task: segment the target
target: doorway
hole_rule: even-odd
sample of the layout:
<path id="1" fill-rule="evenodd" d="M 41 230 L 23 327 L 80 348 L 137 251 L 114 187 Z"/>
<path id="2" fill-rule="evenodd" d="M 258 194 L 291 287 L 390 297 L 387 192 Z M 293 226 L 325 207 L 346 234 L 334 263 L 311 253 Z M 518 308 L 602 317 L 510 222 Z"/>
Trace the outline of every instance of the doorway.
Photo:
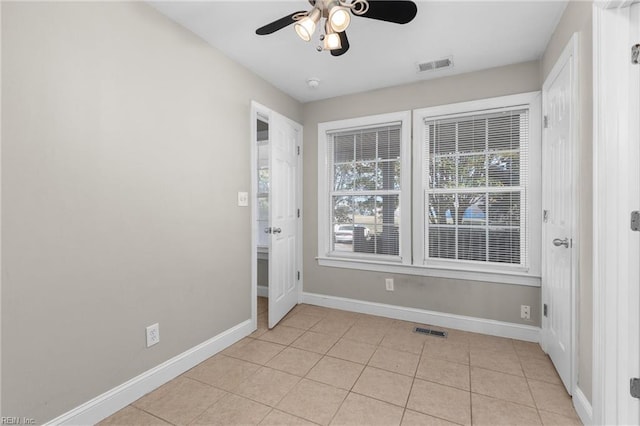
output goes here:
<path id="1" fill-rule="evenodd" d="M 568 393 L 572 395 L 577 379 L 576 374 L 575 349 L 576 341 L 575 324 L 578 259 L 578 248 L 577 227 L 578 221 L 577 160 L 578 156 L 577 119 L 578 92 L 577 69 L 578 35 L 574 34 L 558 59 L 543 85 L 543 107 L 544 123 L 542 145 L 543 207 L 542 244 L 542 300 L 543 304 L 542 333 L 542 346 L 550 357 Z"/>
<path id="2" fill-rule="evenodd" d="M 302 222 L 301 211 L 302 197 L 301 193 L 302 169 L 301 155 L 302 135 L 302 126 L 258 103 L 252 101 L 251 116 L 251 152 L 252 176 L 251 195 L 252 215 L 251 219 L 252 227 L 252 321 L 257 328 L 257 296 L 268 298 L 268 328 L 272 328 L 298 303 L 301 283 L 302 263 Z"/>

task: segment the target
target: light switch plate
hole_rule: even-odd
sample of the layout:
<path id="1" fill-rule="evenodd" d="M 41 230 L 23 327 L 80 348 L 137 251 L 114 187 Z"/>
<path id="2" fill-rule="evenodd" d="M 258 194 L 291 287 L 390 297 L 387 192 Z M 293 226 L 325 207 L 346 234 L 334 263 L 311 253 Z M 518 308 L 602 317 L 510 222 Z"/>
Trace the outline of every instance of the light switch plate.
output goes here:
<path id="1" fill-rule="evenodd" d="M 249 205 L 249 200 L 248 193 L 246 192 L 238 192 L 238 206 L 245 207 Z"/>

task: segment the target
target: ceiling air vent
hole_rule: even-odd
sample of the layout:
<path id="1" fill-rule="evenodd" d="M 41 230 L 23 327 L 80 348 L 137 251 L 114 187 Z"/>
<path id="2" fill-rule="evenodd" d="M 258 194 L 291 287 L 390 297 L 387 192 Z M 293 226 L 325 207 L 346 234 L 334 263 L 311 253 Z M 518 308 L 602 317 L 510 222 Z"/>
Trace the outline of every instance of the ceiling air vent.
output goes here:
<path id="1" fill-rule="evenodd" d="M 433 71 L 440 69 L 452 67 L 453 63 L 451 57 L 446 58 L 428 62 L 422 62 L 417 64 L 418 72 L 422 72 Z"/>

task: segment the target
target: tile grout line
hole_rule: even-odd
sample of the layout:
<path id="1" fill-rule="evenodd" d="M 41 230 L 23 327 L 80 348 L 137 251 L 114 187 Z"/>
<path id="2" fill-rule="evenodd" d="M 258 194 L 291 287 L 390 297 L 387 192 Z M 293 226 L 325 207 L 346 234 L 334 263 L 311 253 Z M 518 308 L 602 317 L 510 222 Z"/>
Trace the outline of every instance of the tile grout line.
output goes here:
<path id="1" fill-rule="evenodd" d="M 472 378 L 471 374 L 472 368 L 471 349 L 470 342 L 468 348 L 469 370 L 469 396 L 470 418 L 470 422 L 473 426 L 474 422 L 473 409 L 472 386 Z"/>
<path id="2" fill-rule="evenodd" d="M 276 409 L 272 407 L 270 407 L 270 409 L 263 418 L 262 417 L 258 423 L 256 423 L 256 426 L 262 424 L 267 417 Z M 190 424 L 189 426 L 191 426 Z"/>
<path id="3" fill-rule="evenodd" d="M 184 379 L 199 383 L 213 389 L 219 390 L 225 393 L 219 398 L 217 400 L 206 406 L 206 408 L 199 413 L 195 415 L 196 416 L 187 423 L 191 424 L 200 417 L 208 410 L 220 401 L 229 394 L 229 392 L 209 384 L 193 378 L 185 376 L 184 377 L 184 373 L 169 381 L 167 384 L 172 382 L 181 377 Z M 170 421 L 170 420 L 141 407 L 134 406 L 133 404 L 148 395 L 154 391 L 152 391 L 130 404 L 133 407 L 155 417 L 175 426 L 178 425 Z"/>
<path id="4" fill-rule="evenodd" d="M 176 424 L 168 420 L 163 418 L 158 415 L 148 411 L 145 409 L 138 407 L 134 406 L 132 404 L 128 405 L 130 406 L 141 411 L 154 417 L 164 422 L 166 422 L 174 426 L 176 426 Z M 195 417 L 192 421 L 198 418 L 202 413 L 201 414 Z"/>
<path id="5" fill-rule="evenodd" d="M 358 391 L 349 391 L 348 394 L 352 394 L 356 395 L 370 399 L 384 403 L 399 408 L 406 409 L 406 404 L 405 406 L 394 403 L 375 397 L 357 392 Z"/>
<path id="6" fill-rule="evenodd" d="M 242 380 L 234 391 L 225 391 L 229 393 L 237 396 L 260 404 L 268 407 L 272 410 L 259 422 L 262 422 L 270 412 L 274 410 L 281 401 L 299 384 L 304 377 L 299 376 L 267 366 L 266 364 L 271 361 L 289 347 L 291 347 L 291 343 L 295 342 L 297 338 L 288 345 L 262 340 L 260 341 L 276 344 L 284 347 L 266 361 L 265 364 L 261 364 L 239 358 L 234 358 L 259 366 L 259 368 L 249 376 Z M 261 401 L 258 401 L 247 396 L 241 394 L 237 392 L 241 384 L 245 382 L 263 368 L 268 368 L 272 370 L 290 375 L 298 379 L 294 385 L 272 406 Z M 252 339 L 256 341 L 260 339 Z M 230 356 L 225 354 L 224 354 L 226 356 Z"/>
<path id="7" fill-rule="evenodd" d="M 539 379 L 529 378 L 524 372 L 526 383 L 527 381 L 527 386 L 532 397 L 538 416 L 542 423 L 542 416 L 540 415 L 540 411 L 544 411 L 567 418 L 572 418 L 560 413 L 548 410 L 542 410 L 538 405 L 538 403 L 533 395 L 530 384 L 531 380 L 543 383 L 544 385 L 562 386 L 561 384 L 550 382 L 545 380 Z M 521 356 L 518 352 L 518 357 L 520 361 L 524 358 L 528 358 L 525 356 Z M 549 362 L 552 362 L 547 354 L 544 354 Z M 552 363 L 552 366 L 557 375 L 557 370 L 555 370 L 555 365 L 554 367 Z M 569 395 L 571 398 L 572 400 L 572 395 Z"/>
<path id="8" fill-rule="evenodd" d="M 397 405 L 366 395 L 359 394 L 358 392 L 353 391 L 353 389 L 362 376 L 363 373 L 368 366 L 369 368 L 369 362 L 374 353 L 375 353 L 384 339 L 385 333 L 382 338 L 375 346 L 376 348 L 370 357 L 366 364 L 363 364 L 364 368 L 360 372 L 358 376 L 351 386 L 338 408 L 330 420 L 329 424 L 333 421 L 344 404 L 349 395 L 353 393 L 353 394 L 358 395 L 369 398 L 386 403 L 397 406 Z M 327 352 L 328 353 L 347 333 L 350 330 L 357 324 L 357 320 L 345 332 Z M 406 410 L 406 402 L 404 408 Z M 332 357 L 328 355 L 324 356 Z M 403 411 L 403 417 L 404 415 L 404 409 Z M 387 370 L 381 369 L 383 371 Z"/>
<path id="9" fill-rule="evenodd" d="M 321 356 L 307 372 L 304 376 L 299 378 L 298 382 L 283 396 L 273 408 L 273 409 L 292 392 L 295 387 L 305 379 L 311 381 L 336 388 L 336 389 L 340 389 L 340 388 L 320 382 L 314 380 L 307 377 L 309 373 L 320 361 L 326 357 L 328 352 L 334 347 L 341 338 L 340 336 L 332 346 L 328 349 L 326 353 Z M 341 402 L 336 411 L 330 419 L 329 425 L 333 419 L 337 414 L 349 394 L 348 390 Z M 299 339 L 303 335 L 301 335 L 292 342 L 286 347 L 294 348 L 300 350 L 304 350 L 302 349 L 293 347 L 292 344 Z M 303 334 L 311 330 L 307 329 Z M 288 414 L 292 414 L 286 411 L 282 411 Z M 326 314 L 323 319 L 327 318 Z M 314 420 L 310 422 L 315 423 Z M 324 334 L 323 332 L 318 334 Z M 313 352 L 312 350 L 307 352 Z M 322 321 L 321 319 L 318 323 Z M 303 418 L 305 420 L 309 420 L 304 418 Z"/>
<path id="10" fill-rule="evenodd" d="M 262 424 L 268 415 L 275 411 L 294 417 L 303 421 L 312 423 L 317 425 L 321 425 L 315 422 L 304 418 L 297 415 L 292 414 L 281 409 L 274 407 L 265 417 L 258 425 Z"/>
<path id="11" fill-rule="evenodd" d="M 473 394 L 499 401 L 500 401 L 520 406 L 524 408 L 534 409 L 534 410 L 538 411 L 537 407 L 535 405 L 533 406 L 527 405 L 520 402 L 518 402 L 507 400 L 490 395 L 483 394 L 478 392 L 470 392 Z"/>
<path id="12" fill-rule="evenodd" d="M 301 380 L 302 378 L 296 376 L 299 380 L 294 384 L 292 388 L 288 391 L 273 405 L 271 405 L 262 401 L 259 401 L 248 396 L 240 394 L 236 391 L 228 391 L 227 390 L 228 394 L 243 398 L 267 407 L 274 410 L 277 406 Z M 248 377 L 245 381 L 250 378 Z"/>
<path id="13" fill-rule="evenodd" d="M 403 418 L 407 410 L 414 411 L 418 413 L 423 414 L 427 416 L 435 418 L 454 424 L 464 426 L 460 424 L 449 419 L 443 418 L 431 413 L 426 413 L 419 410 L 415 410 L 408 408 L 408 401 L 404 411 Z M 462 390 L 462 389 L 457 388 L 439 383 L 419 378 L 414 375 L 411 390 L 409 394 L 409 399 L 414 386 L 415 380 L 421 380 L 426 381 L 458 390 Z M 416 369 L 416 375 L 419 367 L 419 363 Z M 423 354 L 424 352 L 424 345 L 423 347 Z M 422 354 L 421 356 L 420 358 L 422 358 Z"/>
<path id="14" fill-rule="evenodd" d="M 518 361 L 522 370 L 527 386 L 530 395 L 532 400 L 535 407 L 537 416 L 540 421 L 540 424 L 543 424 L 542 417 L 541 417 L 539 408 L 532 391 L 531 388 L 530 384 L 529 379 L 526 374 L 522 365 L 522 362 L 520 354 L 516 351 L 516 354 L 518 358 Z"/>
<path id="15" fill-rule="evenodd" d="M 403 422 L 408 408 L 408 404 L 412 394 L 414 385 L 415 383 L 417 372 L 422 361 L 423 356 L 425 351 L 426 341 L 424 341 L 422 347 L 421 352 L 419 356 L 418 361 L 414 370 L 413 374 L 412 381 L 407 398 L 401 419 L 400 425 Z"/>

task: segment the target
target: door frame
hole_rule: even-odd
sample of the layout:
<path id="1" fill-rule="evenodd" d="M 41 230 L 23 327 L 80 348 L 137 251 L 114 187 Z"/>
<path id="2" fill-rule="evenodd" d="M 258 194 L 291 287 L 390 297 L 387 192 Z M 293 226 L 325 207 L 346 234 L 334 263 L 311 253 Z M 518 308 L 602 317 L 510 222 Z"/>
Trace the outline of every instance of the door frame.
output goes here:
<path id="1" fill-rule="evenodd" d="M 593 279 L 593 424 L 638 424 L 640 420 L 640 401 L 629 396 L 629 377 L 640 377 L 638 361 L 638 285 L 640 274 L 635 259 L 640 258 L 640 234 L 629 230 L 629 213 L 640 208 L 640 175 L 637 164 L 640 155 L 638 144 L 640 133 L 637 122 L 640 111 L 639 100 L 628 95 L 634 90 L 638 93 L 638 82 L 631 79 L 632 72 L 630 61 L 631 36 L 635 35 L 633 43 L 640 42 L 639 22 L 632 20 L 631 1 L 612 1 L 593 4 L 593 71 L 594 75 L 593 162 L 593 238 L 594 242 Z"/>
<path id="2" fill-rule="evenodd" d="M 576 327 L 577 321 L 576 298 L 579 281 L 579 247 L 580 243 L 579 226 L 580 215 L 579 211 L 580 199 L 577 187 L 579 176 L 579 152 L 580 130 L 578 124 L 580 119 L 579 76 L 579 33 L 574 33 L 570 39 L 543 83 L 542 94 L 542 111 L 543 117 L 547 115 L 546 109 L 547 105 L 548 87 L 558 75 L 567 61 L 572 61 L 571 89 L 571 141 L 571 170 L 570 174 L 573 180 L 571 189 L 572 197 L 571 233 L 572 249 L 571 258 L 570 311 L 570 330 L 571 342 L 569 350 L 570 354 L 570 382 L 568 391 L 572 396 L 577 388 L 577 367 L 578 363 L 576 345 Z M 543 307 L 548 299 L 548 288 L 545 282 L 546 265 L 545 244 L 549 237 L 545 235 L 545 227 L 543 223 L 542 266 L 541 292 Z M 548 322 L 542 314 L 542 333 L 541 346 L 547 353 L 548 341 Z M 542 154 L 547 144 L 544 130 L 542 136 Z M 547 197 L 545 193 L 546 189 L 543 184 L 542 189 L 542 196 L 543 204 Z M 542 168 L 542 174 L 544 179 L 546 166 L 543 155 Z"/>
<path id="3" fill-rule="evenodd" d="M 251 171 L 251 188 L 249 196 L 251 215 L 251 287 L 251 321 L 253 330 L 257 329 L 257 299 L 258 295 L 257 282 L 257 250 L 258 242 L 256 237 L 258 230 L 257 221 L 258 215 L 256 199 L 258 186 L 256 169 L 257 159 L 257 127 L 256 122 L 259 117 L 266 118 L 270 124 L 272 114 L 277 112 L 257 102 L 252 99 L 250 111 L 250 139 L 249 143 Z M 300 213 L 296 231 L 297 235 L 296 260 L 297 269 L 300 273 L 300 277 L 297 281 L 298 302 L 300 304 L 303 285 L 303 264 L 302 257 L 303 235 L 303 187 L 302 183 L 303 173 L 303 127 L 299 124 L 280 114 L 296 126 L 299 130 L 299 139 L 300 154 L 298 155 L 296 187 L 296 200 Z"/>

